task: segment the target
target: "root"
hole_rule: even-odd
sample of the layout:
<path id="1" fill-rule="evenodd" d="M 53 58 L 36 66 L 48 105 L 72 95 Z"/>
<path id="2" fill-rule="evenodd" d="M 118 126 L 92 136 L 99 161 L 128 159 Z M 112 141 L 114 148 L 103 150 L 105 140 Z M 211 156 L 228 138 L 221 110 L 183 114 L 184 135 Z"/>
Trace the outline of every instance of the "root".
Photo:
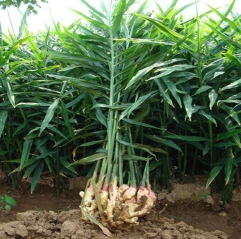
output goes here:
<path id="1" fill-rule="evenodd" d="M 141 186 L 138 191 L 135 187 L 126 185 L 124 184 L 119 187 L 118 188 L 115 182 L 109 186 L 109 191 L 105 187 L 99 191 L 99 196 L 103 210 L 102 216 L 98 210 L 97 204 L 95 201 L 94 191 L 91 185 L 89 187 L 86 191 L 86 193 L 80 192 L 80 196 L 82 196 L 82 204 L 81 209 L 84 209 L 88 214 L 97 218 L 101 218 L 102 224 L 106 227 L 111 230 L 128 230 L 139 223 L 138 219 L 148 213 L 155 203 L 156 199 L 155 193 L 151 190 L 151 186 L 147 184 L 147 187 Z M 83 219 L 87 220 L 85 215 Z"/>

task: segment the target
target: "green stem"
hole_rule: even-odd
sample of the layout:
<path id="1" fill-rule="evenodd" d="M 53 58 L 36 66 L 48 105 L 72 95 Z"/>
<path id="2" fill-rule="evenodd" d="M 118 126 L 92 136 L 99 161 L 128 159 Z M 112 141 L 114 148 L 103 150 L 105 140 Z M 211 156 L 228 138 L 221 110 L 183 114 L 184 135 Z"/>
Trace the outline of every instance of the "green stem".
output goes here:
<path id="1" fill-rule="evenodd" d="M 119 185 L 120 187 L 123 183 L 123 163 L 122 154 L 124 153 L 125 147 L 126 146 L 121 145 L 120 148 L 120 154 L 118 158 L 118 171 L 119 181 Z M 118 131 L 117 136 L 118 134 L 118 138 L 120 137 L 120 133 Z"/>
<path id="2" fill-rule="evenodd" d="M 56 183 L 57 195 L 60 195 L 60 169 L 59 154 L 59 145 L 57 145 L 56 148 L 56 157 L 55 155 L 56 163 Z M 57 121 L 56 126 L 57 131 L 59 127 L 59 114 L 60 110 L 58 106 L 57 112 L 57 116 L 56 119 Z M 57 143 L 59 140 L 59 136 L 57 133 L 56 138 Z"/>
<path id="3" fill-rule="evenodd" d="M 101 178 L 105 177 L 106 173 L 107 173 L 107 169 L 108 163 L 107 159 L 103 159 L 102 161 L 99 177 L 99 179 L 103 179 Z M 94 171 L 95 172 L 99 170 L 99 165 L 97 168 L 97 165 Z"/>
<path id="4" fill-rule="evenodd" d="M 136 187 L 136 179 L 135 174 L 134 165 L 132 160 L 129 160 L 129 164 L 130 174 L 130 185 Z"/>
<path id="5" fill-rule="evenodd" d="M 56 163 L 56 183 L 57 195 L 60 195 L 60 163 L 59 150 L 60 152 L 59 147 L 59 143 L 56 147 L 56 157 L 55 155 Z M 56 124 L 56 128 L 58 131 L 59 127 L 59 122 L 60 112 L 60 108 L 58 105 L 57 113 L 56 122 L 57 120 Z M 59 106 L 62 99 L 62 97 L 64 93 L 66 85 L 66 81 L 64 81 L 59 98 L 60 99 L 59 104 Z M 56 140 L 58 143 L 59 139 L 59 134 L 57 134 L 56 136 Z"/>
<path id="6" fill-rule="evenodd" d="M 198 75 L 200 87 L 203 85 L 202 74 L 202 69 L 201 52 L 201 42 L 200 25 L 200 21 L 198 12 L 197 1 L 196 3 L 196 9 L 197 27 L 197 33 L 198 51 Z M 210 152 L 211 170 L 213 167 L 214 160 L 213 145 L 213 133 L 212 124 L 209 120 L 208 123 L 209 135 L 210 145 Z M 202 101 L 204 105 L 206 110 L 208 111 L 208 106 L 206 97 L 202 92 Z"/>
<path id="7" fill-rule="evenodd" d="M 108 165 L 111 165 L 112 160 L 113 156 L 114 148 L 114 141 L 115 137 L 114 137 L 116 132 L 115 129 L 116 124 L 114 122 L 114 116 L 118 116 L 114 113 L 113 105 L 114 106 L 115 86 L 115 54 L 113 38 L 112 29 L 111 27 L 110 32 L 110 48 L 111 48 L 110 52 L 111 56 L 110 69 L 110 82 L 109 105 L 108 120 L 107 131 L 107 138 L 108 136 L 107 143 L 108 154 L 107 157 L 108 161 Z M 112 24 L 112 20 L 110 17 L 109 22 L 110 27 Z"/>
<path id="8" fill-rule="evenodd" d="M 214 158 L 214 154 L 213 139 L 213 131 L 212 124 L 209 120 L 208 125 L 209 130 L 210 144 L 210 152 L 211 166 L 211 170 L 213 167 L 213 163 L 215 162 Z"/>
<path id="9" fill-rule="evenodd" d="M 184 151 L 184 157 L 183 168 L 182 172 L 181 183 L 184 183 L 185 179 L 186 168 L 187 162 L 187 145 L 185 142 Z M 185 131 L 185 135 L 187 135 L 187 131 Z"/>

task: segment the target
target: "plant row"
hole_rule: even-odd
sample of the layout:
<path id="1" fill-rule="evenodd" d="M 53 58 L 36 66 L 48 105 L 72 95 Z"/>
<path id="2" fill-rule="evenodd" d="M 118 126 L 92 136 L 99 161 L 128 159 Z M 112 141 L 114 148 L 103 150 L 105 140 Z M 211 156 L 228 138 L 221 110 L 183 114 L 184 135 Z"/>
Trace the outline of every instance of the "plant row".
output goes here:
<path id="1" fill-rule="evenodd" d="M 117 178 L 120 185 L 125 183 L 139 187 L 150 179 L 155 188 L 160 185 L 171 189 L 174 177 L 184 183 L 187 175 L 208 174 L 207 186 L 212 185 L 214 178 L 222 192 L 224 201 L 230 201 L 232 189 L 239 181 L 241 157 L 240 148 L 240 109 L 241 96 L 240 89 L 241 47 L 240 38 L 241 28 L 240 17 L 233 12 L 235 1 L 231 2 L 230 6 L 222 12 L 210 7 L 210 11 L 196 16 L 184 22 L 182 12 L 194 4 L 189 4 L 176 10 L 177 1 L 173 1 L 165 12 L 157 3 L 158 13 L 145 12 L 147 0 L 133 13 L 130 9 L 135 0 L 114 2 L 110 11 L 108 3 L 97 10 L 83 0 L 82 1 L 89 10 L 89 16 L 75 10 L 81 18 L 68 27 L 56 23 L 54 28 L 31 35 L 25 25 L 27 14 L 23 16 L 18 36 L 13 36 L 11 32 L 2 35 L 0 42 L 0 154 L 1 168 L 9 174 L 9 179 L 14 187 L 18 186 L 20 178 L 32 177 L 31 191 L 33 191 L 40 177 L 50 174 L 54 176 L 58 192 L 64 187 L 66 178 L 81 174 L 89 176 L 94 174 L 97 181 L 108 184 Z"/>

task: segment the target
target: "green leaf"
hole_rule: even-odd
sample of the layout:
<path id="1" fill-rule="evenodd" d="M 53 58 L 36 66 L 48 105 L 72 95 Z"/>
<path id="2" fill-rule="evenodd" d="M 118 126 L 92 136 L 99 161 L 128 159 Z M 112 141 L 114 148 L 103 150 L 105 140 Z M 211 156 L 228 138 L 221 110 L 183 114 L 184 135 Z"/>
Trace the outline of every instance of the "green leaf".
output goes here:
<path id="1" fill-rule="evenodd" d="M 135 155 L 127 155 L 125 154 L 121 157 L 125 160 L 138 161 L 148 161 L 149 159 L 148 158 Z"/>
<path id="2" fill-rule="evenodd" d="M 28 159 L 30 154 L 31 146 L 32 148 L 33 139 L 28 139 L 24 141 L 23 147 L 23 151 L 21 156 L 20 165 L 20 170 L 22 169 L 25 163 Z"/>
<path id="3" fill-rule="evenodd" d="M 165 83 L 175 99 L 178 103 L 180 107 L 181 109 L 182 107 L 182 105 L 181 100 L 178 94 L 178 91 L 175 84 L 174 83 L 174 82 L 168 79 L 169 80 L 164 80 Z"/>
<path id="4" fill-rule="evenodd" d="M 44 55 L 40 53 L 42 53 L 40 49 L 39 50 L 33 39 L 33 37 L 31 37 L 27 28 L 25 28 L 25 33 L 27 37 L 28 35 L 28 42 L 31 49 L 34 54 L 36 60 L 37 59 L 39 61 L 40 65 L 42 65 L 43 67 Z"/>
<path id="5" fill-rule="evenodd" d="M 186 112 L 187 112 L 187 117 L 188 115 L 189 120 L 191 120 L 192 114 L 194 110 L 192 106 L 192 99 L 190 95 L 189 94 L 185 94 L 183 98 L 183 100 Z"/>
<path id="6" fill-rule="evenodd" d="M 203 148 L 202 153 L 203 157 L 205 155 L 210 151 L 211 145 L 209 141 L 206 141 Z"/>
<path id="7" fill-rule="evenodd" d="M 15 97 L 12 91 L 12 89 L 9 81 L 11 80 L 7 77 L 8 78 L 3 78 L 2 80 L 3 84 L 7 91 L 8 98 L 13 107 L 15 108 L 16 104 L 15 106 Z"/>
<path id="8" fill-rule="evenodd" d="M 193 136 L 177 135 L 168 135 L 164 136 L 165 138 L 178 139 L 183 141 L 192 142 L 206 141 L 209 139 L 202 137 L 197 136 Z"/>
<path id="9" fill-rule="evenodd" d="M 206 188 L 209 187 L 209 186 L 216 177 L 221 170 L 222 170 L 224 166 L 222 165 L 218 165 L 214 167 L 210 173 L 210 175 L 206 183 Z"/>
<path id="10" fill-rule="evenodd" d="M 6 211 L 10 211 L 11 210 L 11 206 L 7 204 L 4 206 L 4 208 Z"/>
<path id="11" fill-rule="evenodd" d="M 137 146 L 137 148 L 145 150 L 142 148 L 145 148 L 151 151 L 152 152 L 156 152 L 164 154 L 168 154 L 169 153 L 165 151 L 160 148 L 156 147 L 151 147 L 153 146 L 143 144 L 135 143 L 135 146 Z"/>
<path id="12" fill-rule="evenodd" d="M 52 58 L 57 60 L 66 62 L 74 64 L 81 64 L 77 66 L 79 67 L 83 64 L 89 64 L 89 68 L 96 67 L 96 69 L 98 69 L 100 68 L 92 64 L 95 62 L 99 62 L 103 63 L 107 61 L 101 58 L 96 58 L 84 55 L 76 54 L 62 53 L 49 51 L 45 53 L 47 54 L 52 57 Z M 70 67 L 69 65 L 68 67 Z M 65 68 L 64 70 L 66 70 Z"/>
<path id="13" fill-rule="evenodd" d="M 146 39 L 134 38 L 115 38 L 117 39 L 113 39 L 120 42 L 126 42 L 127 40 L 133 43 L 138 44 L 143 44 L 158 45 L 156 44 L 160 45 L 173 46 L 175 46 L 175 43 L 167 42 L 163 41 L 159 41 L 150 39 Z"/>
<path id="14" fill-rule="evenodd" d="M 240 67 L 241 67 L 241 61 L 235 56 L 234 55 L 227 52 L 227 53 L 224 54 L 226 58 L 227 58 L 233 62 L 235 64 Z"/>
<path id="15" fill-rule="evenodd" d="M 201 93 L 206 91 L 211 88 L 213 87 L 209 86 L 205 85 L 206 86 L 201 86 L 193 95 L 193 96 L 201 94 Z"/>
<path id="16" fill-rule="evenodd" d="M 25 25 L 26 25 L 26 21 L 28 13 L 28 8 L 27 8 L 24 14 L 23 14 L 19 28 L 19 32 L 17 38 L 19 40 L 23 33 Z"/>
<path id="17" fill-rule="evenodd" d="M 236 134 L 232 136 L 233 141 L 234 141 L 239 148 L 241 148 L 240 138 L 239 134 Z"/>
<path id="18" fill-rule="evenodd" d="M 10 55 L 14 53 L 19 49 L 20 45 L 19 41 L 17 42 L 16 42 L 14 46 L 9 50 L 5 53 L 5 57 L 1 59 L 1 63 L 4 64 L 8 62 L 10 57 Z"/>
<path id="19" fill-rule="evenodd" d="M 181 58 L 174 58 L 176 59 L 169 60 L 165 62 L 160 62 L 156 63 L 144 68 L 144 69 L 139 70 L 136 74 L 137 75 L 134 75 L 128 83 L 126 87 L 124 88 L 127 89 L 131 86 L 143 79 L 144 76 L 148 73 L 155 68 L 162 67 L 166 65 L 172 64 L 173 63 L 178 62 L 184 60 Z"/>
<path id="20" fill-rule="evenodd" d="M 9 65 L 9 69 L 4 72 L 4 74 L 0 75 L 0 78 L 3 78 L 7 76 L 10 76 L 11 73 L 14 72 L 19 68 L 27 63 L 28 62 L 23 61 L 22 62 L 18 64 L 14 63 L 10 63 Z"/>
<path id="21" fill-rule="evenodd" d="M 56 133 L 62 137 L 62 139 L 59 139 L 64 141 L 64 139 L 67 140 L 69 139 L 67 137 L 69 136 L 64 134 L 54 126 L 52 125 L 48 125 L 47 128 L 52 131 Z M 54 148 L 56 146 L 55 144 Z"/>
<path id="22" fill-rule="evenodd" d="M 212 89 L 209 94 L 208 96 L 209 98 L 209 102 L 210 100 L 209 107 L 211 111 L 212 109 L 212 108 L 214 105 L 217 99 L 218 95 L 215 91 L 216 90 Z"/>
<path id="23" fill-rule="evenodd" d="M 143 80 L 143 76 L 144 76 L 148 73 L 154 68 L 155 68 L 155 65 L 151 65 L 153 66 L 150 66 L 138 71 L 130 80 L 125 88 L 126 89 L 130 88 L 133 85 L 137 83 L 142 80 Z"/>
<path id="24" fill-rule="evenodd" d="M 84 0 L 81 0 L 82 4 L 83 2 L 84 4 L 88 9 L 90 11 L 92 12 L 90 13 L 95 13 L 95 15 L 99 16 L 101 18 L 105 18 L 106 17 L 103 13 L 99 11 L 94 7 Z"/>
<path id="25" fill-rule="evenodd" d="M 138 98 L 138 100 L 137 100 L 133 103 L 128 108 L 122 112 L 119 118 L 119 121 L 125 117 L 126 116 L 131 114 L 131 113 L 148 99 L 155 96 L 157 92 L 158 91 L 155 91 L 151 92 Z"/>
<path id="26" fill-rule="evenodd" d="M 36 168 L 35 168 L 33 176 L 31 182 L 31 189 L 30 187 L 31 194 L 33 192 L 38 182 L 40 177 L 43 170 L 44 164 L 44 160 L 43 160 L 41 161 L 40 161 Z"/>
<path id="27" fill-rule="evenodd" d="M 26 178 L 30 176 L 30 175 L 36 168 L 39 164 L 39 160 L 35 161 L 36 160 L 30 160 L 32 161 L 31 164 L 26 164 L 25 163 L 24 168 L 26 168 L 25 172 L 24 173 L 23 178 Z"/>
<path id="28" fill-rule="evenodd" d="M 172 76 L 170 75 L 174 72 L 178 72 L 190 69 L 195 68 L 195 66 L 186 64 L 181 64 L 183 65 L 174 65 L 163 68 L 158 68 L 160 69 L 155 70 L 155 73 L 159 72 L 163 72 L 161 74 L 157 74 L 157 75 L 150 78 L 149 80 L 151 80 L 157 78 L 162 78 L 168 76 Z"/>
<path id="29" fill-rule="evenodd" d="M 60 163 L 67 169 L 69 169 L 67 170 L 72 172 L 72 173 L 77 175 L 78 174 L 72 166 L 70 166 L 68 161 L 65 161 L 67 160 L 62 157 L 60 157 Z"/>
<path id="30" fill-rule="evenodd" d="M 153 126 L 149 124 L 144 123 L 134 120 L 125 118 L 121 119 L 126 122 L 134 125 L 141 126 L 149 128 L 160 129 L 157 127 Z"/>
<path id="31" fill-rule="evenodd" d="M 233 136 L 233 135 L 241 133 L 241 129 L 238 129 L 234 130 L 230 130 L 227 132 L 218 134 L 215 140 L 217 141 L 220 140 L 228 138 Z"/>
<path id="32" fill-rule="evenodd" d="M 72 9 L 73 11 L 82 17 L 90 23 L 97 27 L 102 28 L 104 30 L 105 30 L 109 31 L 110 29 L 110 27 L 103 23 L 95 20 L 89 17 L 81 12 L 78 11 L 74 9 Z"/>
<path id="33" fill-rule="evenodd" d="M 72 107 L 76 105 L 78 103 L 84 98 L 84 94 L 82 94 L 77 97 L 72 100 L 74 101 L 71 101 L 65 105 L 67 109 Z"/>
<path id="34" fill-rule="evenodd" d="M 43 152 L 46 150 L 40 150 L 39 148 L 40 152 L 42 152 L 38 157 L 37 155 L 36 160 L 40 159 L 45 158 L 48 156 L 54 155 L 55 151 L 51 151 Z"/>
<path id="35" fill-rule="evenodd" d="M 176 144 L 173 141 L 162 138 L 155 135 L 146 135 L 144 136 L 156 142 L 166 145 L 175 149 L 182 153 L 182 151 L 180 147 Z"/>
<path id="36" fill-rule="evenodd" d="M 146 152 L 155 157 L 156 157 L 154 153 L 151 152 L 157 152 L 165 154 L 169 154 L 167 152 L 159 148 L 153 147 L 148 145 L 140 144 L 132 144 L 123 140 L 119 140 L 117 141 L 123 145 L 133 148 L 141 149 L 142 150 Z"/>
<path id="37" fill-rule="evenodd" d="M 0 113 L 0 139 L 5 125 L 6 120 L 8 116 L 8 111 L 4 110 L 1 110 Z"/>
<path id="38" fill-rule="evenodd" d="M 233 39 L 229 37 L 224 33 L 222 32 L 215 28 L 217 27 L 212 24 L 206 21 L 205 22 L 204 24 L 205 24 L 210 28 L 211 28 L 214 33 L 215 33 L 221 38 L 228 43 L 228 44 L 233 45 L 239 49 L 241 49 L 241 44 L 238 43 L 238 42 L 231 40 Z"/>
<path id="39" fill-rule="evenodd" d="M 230 179 L 233 169 L 232 170 L 233 164 L 233 156 L 234 158 L 232 151 L 232 150 L 230 147 L 227 152 L 227 156 L 225 164 L 224 173 L 225 171 L 225 185 L 227 185 L 230 181 Z"/>
<path id="40" fill-rule="evenodd" d="M 120 29 L 120 28 L 122 24 L 121 23 L 122 19 L 126 9 L 126 0 L 120 0 L 122 1 L 118 1 L 113 12 L 114 16 L 113 14 L 112 16 L 114 19 L 112 27 L 111 28 L 113 37 L 118 31 L 119 33 Z"/>
<path id="41" fill-rule="evenodd" d="M 96 109 L 96 117 L 102 125 L 104 125 L 107 129 L 107 120 L 104 114 L 103 114 L 101 109 L 94 98 L 95 97 L 91 97 L 93 103 L 93 107 L 91 107 Z"/>
<path id="42" fill-rule="evenodd" d="M 229 142 L 219 142 L 214 144 L 215 147 L 225 148 L 235 146 L 238 144 L 231 142 L 227 141 Z"/>
<path id="43" fill-rule="evenodd" d="M 164 99 L 167 103 L 173 107 L 174 107 L 173 103 L 168 93 L 169 92 L 166 92 L 165 88 L 162 83 L 160 79 L 155 79 L 154 81 L 157 85 L 159 89 L 160 94 Z"/>
<path id="44" fill-rule="evenodd" d="M 17 109 L 17 107 L 22 108 L 28 108 L 40 106 L 43 107 L 49 106 L 49 104 L 47 103 L 39 103 L 29 102 L 23 103 L 25 102 L 21 102 L 17 104 L 16 107 Z"/>
<path id="45" fill-rule="evenodd" d="M 6 195 L 4 198 L 5 203 L 9 204 L 10 205 L 15 206 L 17 204 L 15 199 L 13 197 L 9 196 Z"/>
<path id="46" fill-rule="evenodd" d="M 150 105 L 148 101 L 144 103 L 140 106 L 141 110 L 140 112 L 136 114 L 134 118 L 132 118 L 132 120 L 140 122 L 144 120 L 146 116 L 147 117 L 150 113 Z"/>
<path id="47" fill-rule="evenodd" d="M 82 164 L 84 165 L 87 164 L 92 163 L 101 159 L 103 159 L 107 157 L 107 154 L 105 153 L 99 153 L 92 155 L 81 159 L 76 161 L 75 162 L 70 164 L 70 166 Z"/>
<path id="48" fill-rule="evenodd" d="M 160 32 L 171 39 L 175 41 L 179 41 L 178 40 L 183 38 L 184 36 L 174 31 L 163 23 L 162 22 L 161 20 L 154 19 L 147 16 L 142 15 L 135 13 L 135 15 L 146 20 L 150 22 L 156 27 L 157 27 L 158 30 L 160 30 Z"/>
<path id="49" fill-rule="evenodd" d="M 63 76 L 57 75 L 49 75 L 49 76 L 60 80 L 67 81 L 67 84 L 70 84 L 81 89 L 93 94 L 94 95 L 100 96 L 104 96 L 103 92 L 109 91 L 109 90 L 105 85 L 96 83 L 96 82 L 86 80 L 70 77 Z M 97 70 L 96 67 L 95 69 Z"/>
<path id="50" fill-rule="evenodd" d="M 211 115 L 206 113 L 202 110 L 201 110 L 197 112 L 199 113 L 199 114 L 204 116 L 205 117 L 210 121 L 213 122 L 217 127 L 217 122 L 216 121 Z"/>
<path id="51" fill-rule="evenodd" d="M 241 84 L 241 79 L 240 79 L 238 80 L 237 80 L 231 83 L 220 89 L 220 91 L 223 91 L 229 89 L 233 89 L 240 86 Z"/>
<path id="52" fill-rule="evenodd" d="M 58 108 L 60 99 L 58 97 L 49 107 L 47 111 L 46 115 L 41 125 L 39 135 L 40 136 L 43 131 L 48 125 L 49 123 L 52 119 L 54 115 L 56 109 Z"/>
<path id="53" fill-rule="evenodd" d="M 75 135 L 72 127 L 70 123 L 69 116 L 67 109 L 65 105 L 61 99 L 60 104 L 61 102 L 61 108 L 65 123 L 68 129 L 68 131 L 72 139 L 76 138 L 75 137 Z"/>
<path id="54" fill-rule="evenodd" d="M 230 27 L 236 32 L 240 34 L 241 34 L 241 31 L 239 26 L 237 26 L 237 24 L 233 21 L 228 18 L 220 12 L 218 11 L 214 8 L 209 5 L 208 5 L 210 9 L 211 7 L 212 11 L 216 13 L 222 20 L 223 21 L 227 22 L 229 26 Z"/>
<path id="55" fill-rule="evenodd" d="M 86 143 L 79 145 L 82 147 L 91 146 L 105 142 L 107 140 L 95 140 L 97 141 L 93 141 L 87 142 Z"/>

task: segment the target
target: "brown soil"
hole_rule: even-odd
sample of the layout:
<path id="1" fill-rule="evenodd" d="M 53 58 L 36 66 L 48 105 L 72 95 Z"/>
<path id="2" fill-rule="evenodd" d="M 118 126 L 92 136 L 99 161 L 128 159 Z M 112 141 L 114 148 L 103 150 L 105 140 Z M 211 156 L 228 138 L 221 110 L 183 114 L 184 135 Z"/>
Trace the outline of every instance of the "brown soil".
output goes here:
<path id="1" fill-rule="evenodd" d="M 146 238 L 169 239 L 240 239 L 241 229 L 241 201 L 236 201 L 227 206 L 226 211 L 222 211 L 220 204 L 218 195 L 212 198 L 208 194 L 203 188 L 202 183 L 198 182 L 194 185 L 195 191 L 193 191 L 193 184 L 188 184 L 185 186 L 176 184 L 172 193 L 170 194 L 163 191 L 158 194 L 158 201 L 154 210 L 148 215 L 140 219 L 140 224 L 129 231 L 124 232 L 118 231 L 112 233 L 112 238 L 117 239 L 142 239 Z M 0 182 L 0 196 L 7 193 L 15 198 L 18 206 L 14 206 L 10 212 L 0 211 L 0 239 L 14 238 L 18 239 L 23 238 L 29 239 L 60 238 L 66 239 L 95 238 L 101 239 L 107 238 L 99 228 L 94 225 L 81 220 L 81 213 L 79 209 L 80 199 L 78 194 L 80 190 L 83 190 L 86 180 L 82 178 L 70 181 L 69 189 L 65 190 L 60 196 L 56 196 L 54 188 L 48 183 L 42 183 L 38 185 L 33 194 L 29 194 L 29 183 L 23 181 L 22 190 L 14 191 L 8 186 L 6 182 Z M 165 211 L 160 214 L 160 211 L 168 204 Z"/>

